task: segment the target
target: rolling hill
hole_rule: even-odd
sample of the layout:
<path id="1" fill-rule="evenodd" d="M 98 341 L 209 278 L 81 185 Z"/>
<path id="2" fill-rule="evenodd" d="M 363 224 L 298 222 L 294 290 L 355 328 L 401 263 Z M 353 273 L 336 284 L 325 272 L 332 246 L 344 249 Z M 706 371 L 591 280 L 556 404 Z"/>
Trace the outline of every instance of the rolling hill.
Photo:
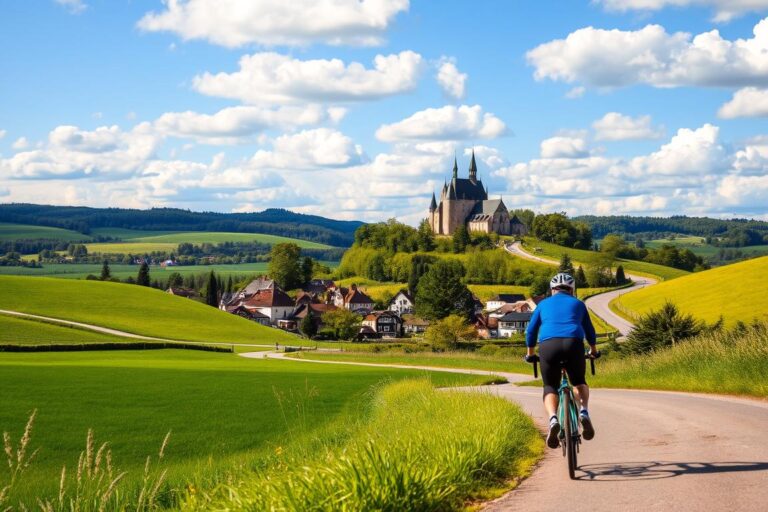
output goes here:
<path id="1" fill-rule="evenodd" d="M 722 315 L 727 325 L 732 325 L 739 320 L 748 322 L 756 318 L 764 320 L 768 319 L 768 295 L 761 280 L 762 276 L 768 275 L 768 256 L 754 259 L 688 275 L 623 295 L 614 301 L 613 306 L 622 313 L 633 316 L 657 309 L 668 299 L 676 304 L 681 310 L 709 323 L 713 323 Z"/>
<path id="2" fill-rule="evenodd" d="M 107 282 L 14 276 L 0 276 L 0 309 L 17 311 L 96 325 L 147 336 L 186 341 L 249 344 L 299 343 L 299 339 L 280 330 L 269 328 L 191 300 L 174 296 L 155 289 L 133 285 Z"/>
<path id="3" fill-rule="evenodd" d="M 0 240 L 4 241 L 9 240 L 22 240 L 41 239 L 63 241 L 67 242 L 74 241 L 84 241 L 91 240 L 90 235 L 85 235 L 79 232 L 61 228 L 23 224 L 5 223 L 0 223 Z"/>

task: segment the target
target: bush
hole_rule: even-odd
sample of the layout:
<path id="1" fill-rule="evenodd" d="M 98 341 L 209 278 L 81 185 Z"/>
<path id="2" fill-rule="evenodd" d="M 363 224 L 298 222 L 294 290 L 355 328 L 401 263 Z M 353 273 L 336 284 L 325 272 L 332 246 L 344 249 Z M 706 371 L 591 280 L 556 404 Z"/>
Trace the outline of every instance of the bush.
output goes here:
<path id="1" fill-rule="evenodd" d="M 661 309 L 652 311 L 645 315 L 641 316 L 622 347 L 623 351 L 634 354 L 640 354 L 667 347 L 672 346 L 681 341 L 696 336 L 702 332 L 704 325 L 698 321 L 691 315 L 685 315 L 679 312 L 677 306 L 670 302 L 665 302 Z"/>

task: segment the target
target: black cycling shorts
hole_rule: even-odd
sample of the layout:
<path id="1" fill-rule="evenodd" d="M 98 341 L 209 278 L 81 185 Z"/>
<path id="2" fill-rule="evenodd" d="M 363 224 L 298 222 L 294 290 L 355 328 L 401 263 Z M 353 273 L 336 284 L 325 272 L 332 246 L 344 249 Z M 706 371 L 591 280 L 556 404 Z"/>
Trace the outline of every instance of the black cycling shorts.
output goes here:
<path id="1" fill-rule="evenodd" d="M 585 348 L 582 340 L 575 338 L 550 338 L 540 344 L 539 354 L 542 378 L 544 386 L 543 392 L 545 396 L 550 393 L 557 393 L 561 383 L 561 369 L 565 367 L 570 383 L 574 386 L 586 384 L 585 375 L 586 371 Z"/>

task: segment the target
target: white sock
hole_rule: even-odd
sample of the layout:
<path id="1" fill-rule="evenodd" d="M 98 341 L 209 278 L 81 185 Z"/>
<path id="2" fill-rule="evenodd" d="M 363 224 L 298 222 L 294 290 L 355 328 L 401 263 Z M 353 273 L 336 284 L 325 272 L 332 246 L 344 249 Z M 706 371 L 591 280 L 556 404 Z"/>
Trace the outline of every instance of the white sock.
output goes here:
<path id="1" fill-rule="evenodd" d="M 556 415 L 552 415 L 550 418 L 550 425 L 558 422 L 557 416 Z"/>

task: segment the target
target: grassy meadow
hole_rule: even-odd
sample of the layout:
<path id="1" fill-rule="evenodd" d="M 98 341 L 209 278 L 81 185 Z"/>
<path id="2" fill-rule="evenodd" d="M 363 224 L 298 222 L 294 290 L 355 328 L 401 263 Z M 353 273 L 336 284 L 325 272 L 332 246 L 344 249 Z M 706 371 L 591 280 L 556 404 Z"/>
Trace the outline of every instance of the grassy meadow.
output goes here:
<path id="1" fill-rule="evenodd" d="M 645 241 L 646 247 L 653 248 L 659 248 L 664 245 L 673 245 L 683 249 L 689 249 L 695 254 L 704 258 L 715 256 L 719 252 L 721 248 L 706 243 L 705 237 L 696 236 L 679 235 L 672 239 L 660 239 Z M 747 246 L 729 249 L 740 249 L 745 255 L 750 254 L 754 257 L 768 254 L 768 245 L 758 245 L 754 246 Z"/>
<path id="2" fill-rule="evenodd" d="M 371 387 L 383 382 L 428 375 L 421 371 L 323 365 L 286 361 L 244 359 L 234 355 L 175 350 L 13 354 L 0 354 L 0 428 L 18 439 L 32 409 L 37 411 L 30 449 L 41 448 L 14 495 L 31 504 L 39 493 L 55 494 L 62 465 L 72 472 L 85 445 L 87 429 L 93 429 L 98 444 L 108 441 L 115 466 L 128 473 L 125 483 L 129 489 L 137 484 L 146 457 L 156 453 L 167 432 L 172 432 L 165 456 L 171 488 L 183 488 L 189 481 L 209 482 L 227 472 L 260 467 L 266 455 L 273 454 L 276 447 L 285 446 L 342 418 L 357 418 L 360 405 L 369 396 Z M 428 376 L 436 385 L 475 384 L 487 381 L 488 377 L 433 373 Z"/>
<path id="3" fill-rule="evenodd" d="M 123 337 L 54 324 L 31 320 L 0 314 L 0 344 L 37 345 L 109 343 L 131 341 L 136 341 Z"/>
<path id="4" fill-rule="evenodd" d="M 348 436 L 342 442 L 324 443 L 320 450 L 280 453 L 275 464 L 242 479 L 230 486 L 217 488 L 211 493 L 189 494 L 181 507 L 185 510 L 278 510 L 293 511 L 316 510 L 466 510 L 467 500 L 487 497 L 529 472 L 543 450 L 543 443 L 530 418 L 517 407 L 502 398 L 476 393 L 439 393 L 425 380 L 396 382 L 379 389 L 373 396 L 360 418 L 342 428 Z"/>
<path id="5" fill-rule="evenodd" d="M 45 239 L 67 241 L 82 241 L 91 240 L 90 236 L 74 231 L 59 228 L 33 225 L 6 223 L 0 223 L 0 240 L 39 239 Z"/>
<path id="6" fill-rule="evenodd" d="M 761 257 L 700 272 L 625 294 L 614 300 L 611 305 L 619 312 L 631 318 L 649 311 L 659 309 L 667 299 L 676 304 L 680 310 L 708 323 L 714 323 L 722 314 L 726 325 L 731 325 L 740 320 L 748 323 L 755 318 L 762 320 L 768 319 L 768 292 L 756 283 L 756 276 L 768 275 L 768 257 Z"/>
<path id="7" fill-rule="evenodd" d="M 87 323 L 143 335 L 183 341 L 266 344 L 297 344 L 301 339 L 280 330 L 262 326 L 256 323 L 189 299 L 173 296 L 162 291 L 140 286 L 107 282 L 11 276 L 0 276 L 0 309 L 4 309 Z"/>
<path id="8" fill-rule="evenodd" d="M 596 253 L 592 251 L 568 248 L 545 242 L 532 238 L 525 238 L 523 242 L 523 246 L 526 251 L 537 256 L 549 258 L 558 262 L 564 253 L 568 253 L 577 267 L 579 264 L 587 266 Z M 633 273 L 662 280 L 669 280 L 690 274 L 686 271 L 650 263 L 632 260 L 617 259 L 615 265 L 622 265 L 626 272 Z"/>

